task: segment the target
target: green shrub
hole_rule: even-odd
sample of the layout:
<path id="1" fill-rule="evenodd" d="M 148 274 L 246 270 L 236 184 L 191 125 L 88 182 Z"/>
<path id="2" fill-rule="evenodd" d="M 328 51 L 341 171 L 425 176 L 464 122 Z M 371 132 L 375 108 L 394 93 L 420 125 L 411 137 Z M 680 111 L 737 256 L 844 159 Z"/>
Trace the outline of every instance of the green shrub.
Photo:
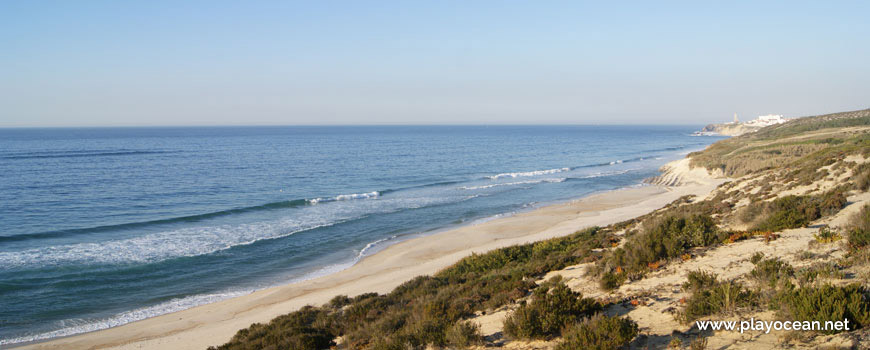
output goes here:
<path id="1" fill-rule="evenodd" d="M 791 265 L 777 258 L 773 258 L 769 259 L 766 259 L 756 262 L 754 269 L 750 272 L 750 276 L 764 286 L 770 288 L 774 288 L 782 281 L 788 280 L 790 277 L 794 276 L 794 270 Z"/>
<path id="2" fill-rule="evenodd" d="M 858 165 L 853 171 L 852 181 L 854 188 L 860 191 L 864 192 L 870 189 L 870 163 L 863 163 L 865 164 Z"/>
<path id="3" fill-rule="evenodd" d="M 862 209 L 851 218 L 848 230 L 848 237 L 847 237 L 849 246 L 852 251 L 857 251 L 870 245 L 870 205 L 865 205 Z"/>
<path id="4" fill-rule="evenodd" d="M 685 322 L 691 322 L 701 317 L 734 310 L 739 307 L 745 307 L 753 305 L 755 301 L 755 295 L 746 289 L 738 282 L 732 280 L 728 281 L 718 281 L 714 274 L 700 271 L 694 271 L 689 274 L 687 282 L 683 284 L 684 290 L 691 292 L 679 317 Z"/>
<path id="5" fill-rule="evenodd" d="M 643 273 L 649 270 L 651 266 L 658 266 L 662 261 L 678 257 L 691 248 L 701 246 L 707 246 L 720 241 L 720 231 L 709 215 L 699 214 L 682 215 L 676 213 L 657 217 L 651 217 L 643 222 L 643 231 L 630 237 L 622 248 L 614 249 L 599 264 L 603 266 L 601 276 L 607 280 L 601 282 L 603 287 L 617 287 L 625 276 L 619 276 L 624 272 L 629 276 Z M 606 275 L 608 271 L 617 275 Z"/>
<path id="6" fill-rule="evenodd" d="M 453 347 L 459 349 L 464 349 L 470 346 L 477 345 L 481 345 L 483 342 L 483 338 L 480 332 L 480 327 L 478 324 L 468 321 L 462 321 L 455 324 L 447 330 L 446 337 L 447 343 Z"/>
<path id="7" fill-rule="evenodd" d="M 700 290 L 707 289 L 713 287 L 717 282 L 717 276 L 713 273 L 700 270 L 690 271 L 687 277 L 687 281 L 683 283 L 682 288 L 686 291 L 694 293 Z"/>
<path id="8" fill-rule="evenodd" d="M 822 217 L 834 214 L 844 207 L 847 202 L 842 190 L 838 189 L 816 196 L 799 196 L 791 195 L 779 198 L 771 202 L 766 202 L 755 205 L 764 205 L 764 210 L 763 219 L 756 226 L 754 230 L 761 231 L 777 231 L 808 226 L 812 221 Z"/>
<path id="9" fill-rule="evenodd" d="M 404 338 L 406 343 L 420 345 L 431 344 L 440 347 L 447 345 L 447 341 L 446 334 L 451 322 L 452 318 L 446 315 L 442 316 L 434 313 L 428 313 L 424 311 L 422 315 L 418 312 L 411 315 L 409 324 L 404 327 L 399 333 L 400 339 Z"/>
<path id="10" fill-rule="evenodd" d="M 598 314 L 572 326 L 570 326 L 564 331 L 562 341 L 556 346 L 555 350 L 573 350 L 577 349 L 592 350 L 607 350 L 616 349 L 624 346 L 637 336 L 638 332 L 638 327 L 635 321 L 628 318 L 613 317 L 603 316 Z"/>
<path id="11" fill-rule="evenodd" d="M 504 333 L 516 339 L 526 339 L 541 338 L 548 335 L 539 320 L 542 317 L 540 308 L 530 307 L 526 304 L 523 304 L 504 320 L 503 327 Z"/>
<path id="12" fill-rule="evenodd" d="M 758 264 L 760 262 L 764 259 L 765 256 L 764 253 L 760 252 L 755 252 L 750 258 L 750 262 L 754 265 Z"/>
<path id="13" fill-rule="evenodd" d="M 824 226 L 819 229 L 818 233 L 814 234 L 814 238 L 817 242 L 822 243 L 830 243 L 835 242 L 841 239 L 842 237 L 839 232 L 827 226 Z"/>
<path id="14" fill-rule="evenodd" d="M 225 350 L 282 349 L 317 350 L 328 348 L 334 344 L 333 340 L 337 335 L 327 319 L 324 311 L 309 306 L 295 312 L 277 318 L 266 325 L 257 323 L 248 328 L 240 330 L 228 343 L 217 347 L 210 347 L 210 349 Z"/>
<path id="15" fill-rule="evenodd" d="M 699 336 L 690 343 L 689 349 L 692 350 L 706 350 L 708 342 L 707 338 L 699 335 Z"/>
<path id="16" fill-rule="evenodd" d="M 857 329 L 870 324 L 870 295 L 865 288 L 857 284 L 852 284 L 845 286 L 824 285 L 819 287 L 785 288 L 780 292 L 772 306 L 779 307 L 781 316 L 796 321 L 838 321 L 849 320 L 850 329 Z M 831 334 L 840 332 L 835 330 L 823 331 L 823 333 Z"/>
<path id="17" fill-rule="evenodd" d="M 339 309 L 350 304 L 354 301 L 346 295 L 339 295 L 334 297 L 329 301 L 328 305 L 332 308 Z"/>
<path id="18" fill-rule="evenodd" d="M 601 275 L 599 282 L 601 288 L 606 291 L 610 291 L 619 288 L 624 282 L 626 278 L 625 273 L 612 271 L 608 271 Z"/>
<path id="19" fill-rule="evenodd" d="M 820 278 L 835 278 L 839 279 L 845 277 L 845 273 L 840 270 L 836 263 L 832 262 L 818 262 L 810 266 L 800 269 L 796 273 L 800 286 L 809 286 L 816 282 Z"/>
<path id="20" fill-rule="evenodd" d="M 516 339 L 537 339 L 548 338 L 559 334 L 566 325 L 577 322 L 584 317 L 589 316 L 602 308 L 594 299 L 583 297 L 581 293 L 573 291 L 559 279 L 555 279 L 548 283 L 552 287 L 542 286 L 536 289 L 531 302 L 520 306 L 516 311 L 504 320 L 504 333 Z"/>

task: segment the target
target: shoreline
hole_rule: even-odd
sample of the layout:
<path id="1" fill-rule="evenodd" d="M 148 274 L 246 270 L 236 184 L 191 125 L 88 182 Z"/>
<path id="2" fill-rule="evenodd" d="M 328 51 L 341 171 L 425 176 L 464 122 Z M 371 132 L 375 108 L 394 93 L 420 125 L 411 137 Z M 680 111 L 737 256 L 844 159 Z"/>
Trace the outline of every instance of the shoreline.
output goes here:
<path id="1" fill-rule="evenodd" d="M 4 346 L 8 348 L 19 348 L 87 334 L 99 332 L 150 319 L 180 312 L 190 309 L 248 295 L 262 290 L 296 284 L 332 275 L 353 267 L 361 261 L 394 245 L 407 241 L 438 234 L 470 226 L 480 225 L 495 220 L 502 219 L 556 205 L 564 205 L 593 196 L 615 191 L 631 189 L 651 185 L 644 182 L 624 187 L 590 192 L 575 198 L 557 200 L 531 204 L 527 207 L 512 211 L 478 218 L 465 222 L 449 224 L 443 227 L 407 234 L 394 236 L 369 243 L 375 249 L 370 253 L 364 253 L 370 246 L 365 246 L 357 257 L 347 262 L 339 262 L 334 264 L 326 265 L 295 278 L 254 289 L 221 291 L 213 294 L 234 294 L 234 295 L 172 311 L 151 316 L 107 327 L 81 332 L 0 345 L 1 350 Z M 146 308 L 136 309 L 127 312 L 133 313 Z M 377 243 L 389 242 L 383 246 Z"/>
<path id="2" fill-rule="evenodd" d="M 548 205 L 512 215 L 449 229 L 443 231 L 398 242 L 362 259 L 352 266 L 336 272 L 314 278 L 259 290 L 243 295 L 106 329 L 29 343 L 11 344 L 9 348 L 22 349 L 123 349 L 146 348 L 200 349 L 225 343 L 239 330 L 257 322 L 263 323 L 307 305 L 321 305 L 336 295 L 345 294 L 351 296 L 369 292 L 386 293 L 415 276 L 432 274 L 473 253 L 480 253 L 507 246 L 567 235 L 589 226 L 601 226 L 636 217 L 657 209 L 684 195 L 691 194 L 703 196 L 715 188 L 719 181 L 703 181 L 675 187 L 653 186 L 629 187 L 591 194 L 568 202 Z"/>

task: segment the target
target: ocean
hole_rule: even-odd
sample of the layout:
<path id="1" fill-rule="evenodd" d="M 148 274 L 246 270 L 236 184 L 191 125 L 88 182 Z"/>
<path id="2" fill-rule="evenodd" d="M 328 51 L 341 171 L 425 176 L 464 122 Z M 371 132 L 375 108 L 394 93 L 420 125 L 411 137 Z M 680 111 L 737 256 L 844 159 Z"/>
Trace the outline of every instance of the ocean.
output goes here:
<path id="1" fill-rule="evenodd" d="M 0 345 L 47 339 L 102 329 L 341 270 L 391 244 L 417 236 L 617 188 L 640 185 L 643 178 L 655 175 L 660 166 L 721 138 L 690 136 L 697 126 L 290 126 L 286 127 L 203 127 L 0 129 Z"/>

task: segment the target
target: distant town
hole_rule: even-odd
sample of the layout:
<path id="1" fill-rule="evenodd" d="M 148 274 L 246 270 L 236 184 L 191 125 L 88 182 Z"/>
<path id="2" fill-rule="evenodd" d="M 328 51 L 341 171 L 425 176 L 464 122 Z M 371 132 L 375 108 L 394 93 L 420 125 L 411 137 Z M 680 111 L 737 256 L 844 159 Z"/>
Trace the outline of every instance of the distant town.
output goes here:
<path id="1" fill-rule="evenodd" d="M 729 136 L 738 136 L 747 133 L 753 132 L 764 127 L 784 123 L 790 120 L 780 115 L 769 114 L 759 116 L 755 119 L 742 123 L 735 112 L 733 121 L 727 123 L 717 124 L 710 124 L 706 126 L 700 131 L 693 135 L 702 136 L 720 135 Z"/>

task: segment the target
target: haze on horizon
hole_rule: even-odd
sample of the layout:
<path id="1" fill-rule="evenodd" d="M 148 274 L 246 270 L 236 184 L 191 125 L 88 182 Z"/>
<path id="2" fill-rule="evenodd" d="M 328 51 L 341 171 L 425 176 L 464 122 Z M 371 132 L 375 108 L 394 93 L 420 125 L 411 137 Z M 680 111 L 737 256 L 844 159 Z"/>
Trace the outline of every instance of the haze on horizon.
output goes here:
<path id="1" fill-rule="evenodd" d="M 379 124 L 700 124 L 729 121 L 735 111 L 744 120 L 771 113 L 792 117 L 867 108 L 870 91 L 870 23 L 866 19 L 870 6 L 867 2 L 640 2 L 629 4 L 563 2 L 477 1 L 404 2 L 168 1 L 118 2 L 108 1 L 0 1 L 0 127 L 47 126 Z"/>

